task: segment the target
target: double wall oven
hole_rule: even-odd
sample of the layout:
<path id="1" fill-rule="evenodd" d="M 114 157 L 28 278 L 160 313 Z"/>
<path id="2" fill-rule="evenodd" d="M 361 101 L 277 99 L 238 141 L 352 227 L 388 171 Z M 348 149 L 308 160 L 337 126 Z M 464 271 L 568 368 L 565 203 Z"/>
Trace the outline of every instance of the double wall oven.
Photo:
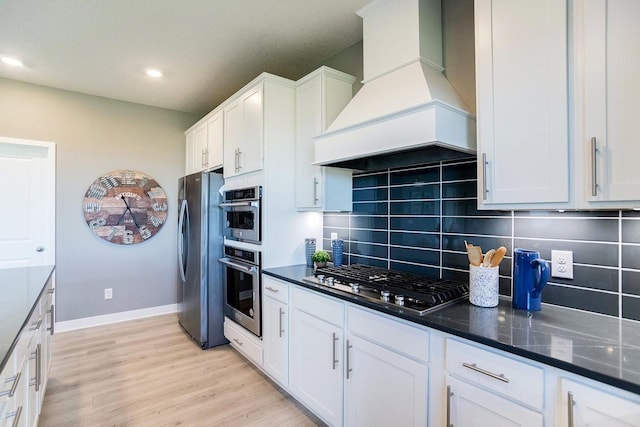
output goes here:
<path id="1" fill-rule="evenodd" d="M 225 238 L 224 251 L 224 257 L 219 260 L 223 265 L 224 279 L 224 315 L 247 329 L 257 336 L 261 337 L 261 300 L 260 291 L 261 269 L 261 207 L 262 188 L 258 186 L 249 188 L 225 191 L 224 202 L 219 205 L 224 209 L 224 218 L 223 225 Z"/>

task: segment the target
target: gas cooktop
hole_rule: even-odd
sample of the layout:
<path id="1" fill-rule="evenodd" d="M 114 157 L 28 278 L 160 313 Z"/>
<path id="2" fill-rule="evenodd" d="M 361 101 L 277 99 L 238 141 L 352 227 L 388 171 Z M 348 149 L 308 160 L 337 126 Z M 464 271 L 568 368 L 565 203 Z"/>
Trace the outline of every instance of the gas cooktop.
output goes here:
<path id="1" fill-rule="evenodd" d="M 329 287 L 381 305 L 420 315 L 464 299 L 468 297 L 469 287 L 467 283 L 449 280 L 432 278 L 426 276 L 365 265 L 356 264 L 337 267 L 330 267 L 318 268 L 313 276 L 307 276 L 303 280 L 310 283 Z"/>

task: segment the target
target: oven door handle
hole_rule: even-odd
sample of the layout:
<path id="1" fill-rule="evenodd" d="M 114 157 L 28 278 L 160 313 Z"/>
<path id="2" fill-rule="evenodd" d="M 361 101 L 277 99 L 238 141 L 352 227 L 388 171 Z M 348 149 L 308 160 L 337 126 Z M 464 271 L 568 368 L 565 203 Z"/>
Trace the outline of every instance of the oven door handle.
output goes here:
<path id="1" fill-rule="evenodd" d="M 249 273 L 253 274 L 258 273 L 258 267 L 256 266 L 248 266 L 230 261 L 229 258 L 224 257 L 226 258 L 220 258 L 219 261 L 220 262 L 233 268 Z"/>
<path id="2" fill-rule="evenodd" d="M 223 208 L 230 207 L 243 207 L 247 206 L 252 207 L 258 207 L 260 202 L 256 201 L 246 201 L 244 202 L 236 202 L 220 203 L 219 206 Z"/>

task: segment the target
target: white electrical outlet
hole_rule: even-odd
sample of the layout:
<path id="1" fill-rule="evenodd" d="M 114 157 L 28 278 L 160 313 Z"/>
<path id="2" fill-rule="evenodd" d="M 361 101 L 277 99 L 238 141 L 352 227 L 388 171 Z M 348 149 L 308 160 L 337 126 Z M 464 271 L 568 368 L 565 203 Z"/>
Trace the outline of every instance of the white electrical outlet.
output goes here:
<path id="1" fill-rule="evenodd" d="M 112 299 L 113 297 L 113 292 L 112 288 L 105 288 L 104 291 L 104 298 L 105 300 Z"/>
<path id="2" fill-rule="evenodd" d="M 551 252 L 552 256 L 551 257 L 552 269 L 551 276 L 555 277 L 573 279 L 573 251 L 568 251 L 552 250 Z"/>

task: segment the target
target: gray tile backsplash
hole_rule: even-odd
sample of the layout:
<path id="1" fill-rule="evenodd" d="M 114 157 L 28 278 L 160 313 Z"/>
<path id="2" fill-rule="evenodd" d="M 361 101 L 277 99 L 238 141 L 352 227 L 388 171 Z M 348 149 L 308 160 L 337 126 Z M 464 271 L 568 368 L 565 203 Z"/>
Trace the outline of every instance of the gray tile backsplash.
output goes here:
<path id="1" fill-rule="evenodd" d="M 543 302 L 640 321 L 640 212 L 622 211 L 561 212 L 553 211 L 478 211 L 476 207 L 476 158 L 461 161 L 447 162 L 416 167 L 355 174 L 353 180 L 353 211 L 349 213 L 324 213 L 323 248 L 330 251 L 331 232 L 345 241 L 344 252 L 345 262 L 366 264 L 457 280 L 468 280 L 468 262 L 464 246 L 465 240 L 486 250 L 504 245 L 507 249 L 507 256 L 500 266 L 500 294 L 510 296 L 512 287 L 512 254 L 515 247 L 539 250 L 541 257 L 551 260 L 551 250 L 572 250 L 574 258 L 574 279 L 551 279 L 542 294 Z"/>

